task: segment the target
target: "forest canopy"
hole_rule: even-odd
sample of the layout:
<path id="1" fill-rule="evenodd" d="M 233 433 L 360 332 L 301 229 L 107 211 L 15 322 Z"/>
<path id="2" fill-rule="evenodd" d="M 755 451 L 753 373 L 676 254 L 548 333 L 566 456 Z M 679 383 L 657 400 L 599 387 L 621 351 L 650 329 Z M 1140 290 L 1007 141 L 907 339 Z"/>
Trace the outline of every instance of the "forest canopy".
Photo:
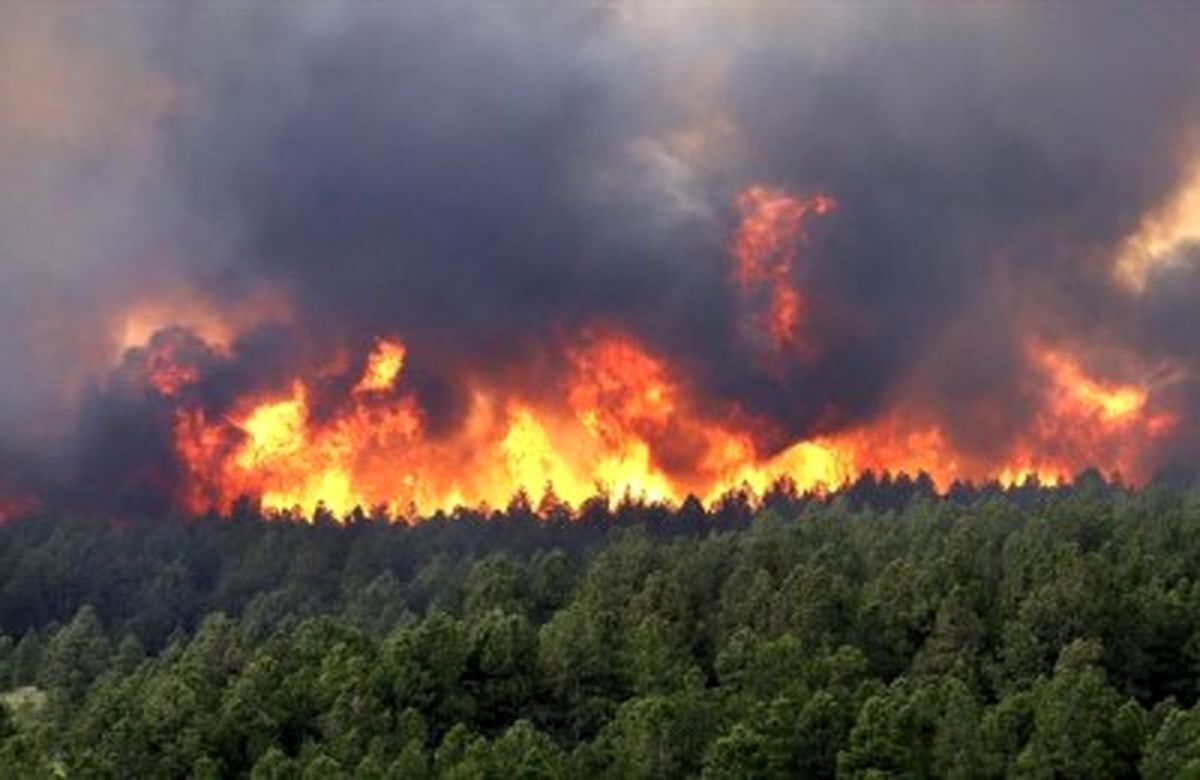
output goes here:
<path id="1" fill-rule="evenodd" d="M 597 499 L 575 515 L 516 501 L 504 511 L 440 516 L 410 526 L 364 516 L 299 523 L 253 516 L 114 520 L 54 515 L 0 525 L 0 774 L 7 777 L 682 777 L 1173 777 L 1200 770 L 1200 582 L 1200 492 L 1162 485 L 1132 490 L 1088 474 L 1063 487 L 967 488 L 940 498 L 913 480 L 868 479 L 837 495 L 818 497 L 778 491 L 757 502 L 735 494 L 708 510 L 694 501 L 677 508 Z"/>

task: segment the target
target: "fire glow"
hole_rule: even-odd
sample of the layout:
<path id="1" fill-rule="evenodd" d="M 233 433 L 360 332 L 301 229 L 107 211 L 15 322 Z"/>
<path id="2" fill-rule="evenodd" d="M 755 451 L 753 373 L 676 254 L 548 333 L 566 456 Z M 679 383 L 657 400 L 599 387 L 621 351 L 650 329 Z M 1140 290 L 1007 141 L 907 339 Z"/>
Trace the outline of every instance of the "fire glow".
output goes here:
<path id="1" fill-rule="evenodd" d="M 736 200 L 741 219 L 732 251 L 735 267 L 735 277 L 743 292 L 749 294 L 766 294 L 768 301 L 767 310 L 758 325 L 764 329 L 775 349 L 780 350 L 799 343 L 804 307 L 804 298 L 794 281 L 798 255 L 805 242 L 805 220 L 810 215 L 825 215 L 836 209 L 836 202 L 828 196 L 819 194 L 806 198 L 797 198 L 781 190 L 754 185 L 742 192 Z"/>
<path id="2" fill-rule="evenodd" d="M 728 491 L 745 487 L 761 493 L 780 477 L 792 480 L 801 489 L 818 491 L 837 487 L 866 470 L 929 474 L 942 489 L 957 479 L 996 479 L 1012 485 L 1033 476 L 1050 485 L 1102 457 L 1115 472 L 1128 467 L 1129 449 L 1160 425 L 1142 416 L 1146 393 L 1130 386 L 1104 386 L 1083 375 L 1078 365 L 1056 352 L 1039 355 L 1050 375 L 1051 402 L 1007 460 L 994 464 L 973 463 L 959 455 L 938 428 L 910 424 L 897 412 L 870 425 L 795 443 L 781 452 L 765 456 L 735 427 L 699 416 L 684 387 L 674 381 L 665 365 L 625 336 L 596 337 L 573 351 L 565 408 L 541 408 L 476 387 L 465 426 L 445 441 L 427 437 L 422 414 L 400 368 L 405 347 L 397 340 L 379 340 L 353 393 L 337 416 L 321 422 L 312 419 L 309 388 L 298 379 L 284 396 L 247 401 L 244 412 L 210 422 L 198 411 L 179 411 L 176 426 L 177 447 L 189 473 L 188 509 L 228 509 L 240 495 L 258 496 L 268 509 L 312 511 L 319 503 L 338 515 L 357 507 L 386 507 L 392 514 L 411 515 L 462 505 L 502 506 L 520 490 L 536 499 L 548 491 L 575 507 L 597 492 L 677 503 L 691 493 L 710 503 Z M 681 441 L 691 449 L 690 468 L 671 470 L 668 443 Z"/>
<path id="3" fill-rule="evenodd" d="M 593 495 L 728 507 L 746 488 L 773 507 L 786 479 L 829 500 L 868 471 L 927 476 L 948 496 L 976 495 L 955 483 L 1071 483 L 1089 467 L 1128 486 L 1195 484 L 1200 468 L 1200 62 L 1193 43 L 1200 16 L 1174 10 L 1096 12 L 1084 24 L 1055 8 L 882 12 L 801 3 L 561 4 L 502 3 L 480 15 L 438 3 L 279 3 L 245 25 L 201 6 L 184 14 L 87 12 L 71 21 L 55 3 L 24 3 L 1 30 L 0 155 L 5 255 L 0 264 L 0 517 L 36 513 L 122 517 L 236 513 L 259 504 L 286 515 L 382 508 L 409 519 L 463 506 L 501 508 L 523 490 L 534 507 L 548 491 L 593 518 Z"/>
<path id="4" fill-rule="evenodd" d="M 929 408 L 902 399 L 870 420 L 806 436 L 768 452 L 749 431 L 764 424 L 733 402 L 706 401 L 666 359 L 620 328 L 596 326 L 561 338 L 562 365 L 553 394 L 536 396 L 474 376 L 466 381 L 467 407 L 457 427 L 435 433 L 409 372 L 421 360 L 398 334 L 378 337 L 365 354 L 340 358 L 311 375 L 296 375 L 284 388 L 239 399 L 219 415 L 185 399 L 202 373 L 165 344 L 146 351 L 144 381 L 153 392 L 175 403 L 172 435 L 184 476 L 178 503 L 191 512 L 226 511 L 242 496 L 257 498 L 266 509 L 306 514 L 321 506 L 340 516 L 357 507 L 409 518 L 461 506 L 502 506 L 521 491 L 536 501 L 547 495 L 575 507 L 597 494 L 677 504 L 690 495 L 710 504 L 734 489 L 760 494 L 782 478 L 802 490 L 821 492 L 843 486 L 865 471 L 928 475 L 941 490 L 959 480 L 1056 483 L 1088 466 L 1138 479 L 1138 452 L 1176 423 L 1170 415 L 1152 412 L 1148 387 L 1096 379 L 1067 350 L 1031 341 L 1025 357 L 1036 385 L 1035 413 L 1002 452 L 983 455 L 958 445 Z M 767 357 L 805 359 L 814 349 L 804 333 L 808 302 L 796 274 L 809 220 L 833 212 L 837 203 L 825 195 L 801 197 L 757 185 L 744 191 L 735 202 L 741 221 L 731 241 L 732 276 L 742 294 L 749 342 L 769 345 Z M 318 410 L 314 400 L 328 377 L 340 377 L 344 393 Z"/>

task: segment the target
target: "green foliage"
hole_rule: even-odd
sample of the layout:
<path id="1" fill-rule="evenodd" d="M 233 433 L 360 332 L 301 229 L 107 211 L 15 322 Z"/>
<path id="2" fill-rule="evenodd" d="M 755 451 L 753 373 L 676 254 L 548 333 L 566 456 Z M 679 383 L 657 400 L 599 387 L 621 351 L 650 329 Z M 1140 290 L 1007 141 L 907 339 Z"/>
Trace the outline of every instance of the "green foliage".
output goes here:
<path id="1" fill-rule="evenodd" d="M 1185 711 L 1172 707 L 1164 722 L 1146 747 L 1139 767 L 1141 775 L 1149 780 L 1163 780 L 1180 777 L 1195 778 L 1200 776 L 1200 716 L 1195 710 Z"/>
<path id="2" fill-rule="evenodd" d="M 1022 774 L 1041 777 L 1086 778 L 1120 777 L 1130 774 L 1133 768 L 1126 761 L 1139 750 L 1140 736 L 1130 723 L 1130 712 L 1125 708 L 1120 695 L 1109 686 L 1102 669 L 1095 665 L 1101 651 L 1094 642 L 1077 641 L 1063 648 L 1052 679 L 1039 681 L 1034 690 L 1034 729 L 1028 744 L 1019 756 L 1017 766 Z"/>
<path id="3" fill-rule="evenodd" d="M 884 776 L 927 777 L 932 775 L 934 743 L 940 714 L 934 692 L 924 688 L 914 688 L 904 683 L 898 683 L 867 700 L 860 711 L 849 737 L 849 745 L 838 755 L 838 775 L 848 777 L 868 777 L 877 774 Z"/>
<path id="4" fill-rule="evenodd" d="M 108 641 L 95 611 L 89 604 L 81 607 L 70 623 L 54 634 L 47 646 L 41 669 L 40 681 L 43 686 L 64 696 L 72 702 L 81 699 L 91 683 L 107 665 L 109 650 Z"/>
<path id="5" fill-rule="evenodd" d="M 706 752 L 702 776 L 708 780 L 745 780 L 770 776 L 772 765 L 770 740 L 749 725 L 738 723 L 730 731 L 715 740 Z"/>
<path id="6" fill-rule="evenodd" d="M 13 659 L 15 644 L 12 638 L 0 632 L 0 690 L 5 690 L 11 687 L 15 684 L 13 677 Z"/>
<path id="7" fill-rule="evenodd" d="M 527 501 L 489 517 L 466 511 L 407 527 L 358 518 L 346 527 L 239 520 L 132 522 L 131 528 L 49 517 L 0 527 L 0 777 L 496 778 L 615 777 L 793 778 L 1200 777 L 1200 546 L 1200 498 L 1157 487 L 1131 493 L 1090 479 L 1066 488 L 958 489 L 955 500 L 932 501 L 915 483 L 878 477 L 830 500 L 781 492 L 753 519 L 745 497 L 732 496 L 711 512 L 692 502 L 676 512 L 627 500 L 614 508 L 597 499 L 575 520 L 557 502 L 543 502 L 539 521 Z"/>
<path id="8" fill-rule="evenodd" d="M 16 727 L 6 702 L 0 701 L 0 740 L 6 739 L 12 736 L 16 733 Z"/>
<path id="9" fill-rule="evenodd" d="M 261 756 L 258 761 L 254 764 L 250 773 L 251 780 L 285 780 L 294 777 L 296 770 L 294 761 L 286 756 L 280 748 L 273 746 Z"/>
<path id="10" fill-rule="evenodd" d="M 608 760 L 616 776 L 634 778 L 680 777 L 694 772 L 711 731 L 705 707 L 695 694 L 675 696 L 652 696 L 633 699 L 623 704 L 599 738 L 608 750 Z"/>
<path id="11" fill-rule="evenodd" d="M 491 746 L 491 774 L 498 778 L 513 778 L 519 780 L 539 780 L 563 777 L 566 770 L 565 755 L 556 743 L 527 720 L 518 720 Z"/>

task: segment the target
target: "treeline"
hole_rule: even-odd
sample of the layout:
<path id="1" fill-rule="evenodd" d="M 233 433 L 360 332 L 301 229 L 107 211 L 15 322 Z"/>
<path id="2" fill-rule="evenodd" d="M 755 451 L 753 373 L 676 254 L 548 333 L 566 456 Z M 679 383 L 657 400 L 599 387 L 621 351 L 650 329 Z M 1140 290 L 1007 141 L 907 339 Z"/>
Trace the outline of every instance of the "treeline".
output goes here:
<path id="1" fill-rule="evenodd" d="M 501 513 L 464 512 L 408 527 L 359 515 L 343 527 L 326 516 L 311 524 L 263 521 L 248 507 L 233 518 L 118 521 L 41 516 L 0 529 L 0 777 L 715 777 L 1200 777 L 1200 492 L 1157 486 L 1134 492 L 1087 475 L 1066 488 L 966 489 L 938 500 L 921 481 L 869 480 L 836 497 L 801 496 L 783 486 L 757 503 L 735 493 L 709 512 L 692 501 L 679 509 L 598 500 L 574 514 L 550 501 L 535 508 L 522 498 Z"/>
<path id="2" fill-rule="evenodd" d="M 540 551 L 560 550 L 576 564 L 596 551 L 614 531 L 639 527 L 656 538 L 745 529 L 759 509 L 793 518 L 811 507 L 836 502 L 856 508 L 898 509 L 919 498 L 936 498 L 929 478 L 867 474 L 837 496 L 802 495 L 789 481 L 778 482 L 762 497 L 735 490 L 708 509 L 692 498 L 676 509 L 625 497 L 597 496 L 572 509 L 549 492 L 536 501 L 520 493 L 503 510 L 460 509 L 413 521 L 358 510 L 341 519 L 321 510 L 312 518 L 295 513 L 265 513 L 249 501 L 239 502 L 228 516 L 165 519 L 68 516 L 31 517 L 0 525 L 0 630 L 14 635 L 68 621 L 82 605 L 91 605 L 111 631 L 132 634 L 152 651 L 162 647 L 176 630 L 190 633 L 209 612 L 254 616 L 269 627 L 282 619 L 343 612 L 373 591 L 367 587 L 382 576 L 375 588 L 403 587 L 397 603 L 420 614 L 436 601 L 444 608 L 477 559 L 498 552 L 526 561 Z M 952 491 L 953 501 L 964 504 L 1000 494 L 1027 501 L 1041 493 L 1035 485 L 1005 493 L 997 484 L 978 488 L 963 484 Z M 1085 477 L 1099 487 L 1113 489 L 1093 474 Z"/>

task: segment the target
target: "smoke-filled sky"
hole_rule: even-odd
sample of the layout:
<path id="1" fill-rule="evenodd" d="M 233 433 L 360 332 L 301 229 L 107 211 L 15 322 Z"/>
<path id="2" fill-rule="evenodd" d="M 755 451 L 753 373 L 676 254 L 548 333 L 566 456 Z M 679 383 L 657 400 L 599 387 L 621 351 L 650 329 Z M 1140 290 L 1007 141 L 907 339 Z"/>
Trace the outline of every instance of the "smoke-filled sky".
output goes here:
<path id="1" fill-rule="evenodd" d="M 1096 381 L 1140 384 L 1177 422 L 1139 466 L 1146 471 L 1195 462 L 1200 405 L 1200 185 L 1200 8 L 1184 3 L 933 4 L 535 3 L 31 3 L 0 6 L 0 484 L 45 485 L 95 501 L 141 463 L 171 458 L 158 409 L 120 387 L 133 348 L 167 325 L 205 362 L 204 403 L 216 410 L 240 393 L 282 384 L 348 345 L 363 349 L 380 335 L 402 336 L 430 431 L 453 430 L 466 412 L 465 377 L 551 395 L 572 335 L 601 328 L 627 333 L 670 364 L 706 414 L 743 411 L 764 450 L 875 419 L 896 407 L 935 421 L 957 448 L 978 454 L 1004 448 L 1046 395 L 1027 355 L 1032 343 L 1069 351 Z M 801 198 L 823 192 L 838 208 L 806 223 L 808 238 L 789 279 L 805 292 L 805 348 L 778 355 L 746 333 L 746 299 L 730 276 L 730 245 L 739 225 L 738 194 L 754 184 Z"/>

